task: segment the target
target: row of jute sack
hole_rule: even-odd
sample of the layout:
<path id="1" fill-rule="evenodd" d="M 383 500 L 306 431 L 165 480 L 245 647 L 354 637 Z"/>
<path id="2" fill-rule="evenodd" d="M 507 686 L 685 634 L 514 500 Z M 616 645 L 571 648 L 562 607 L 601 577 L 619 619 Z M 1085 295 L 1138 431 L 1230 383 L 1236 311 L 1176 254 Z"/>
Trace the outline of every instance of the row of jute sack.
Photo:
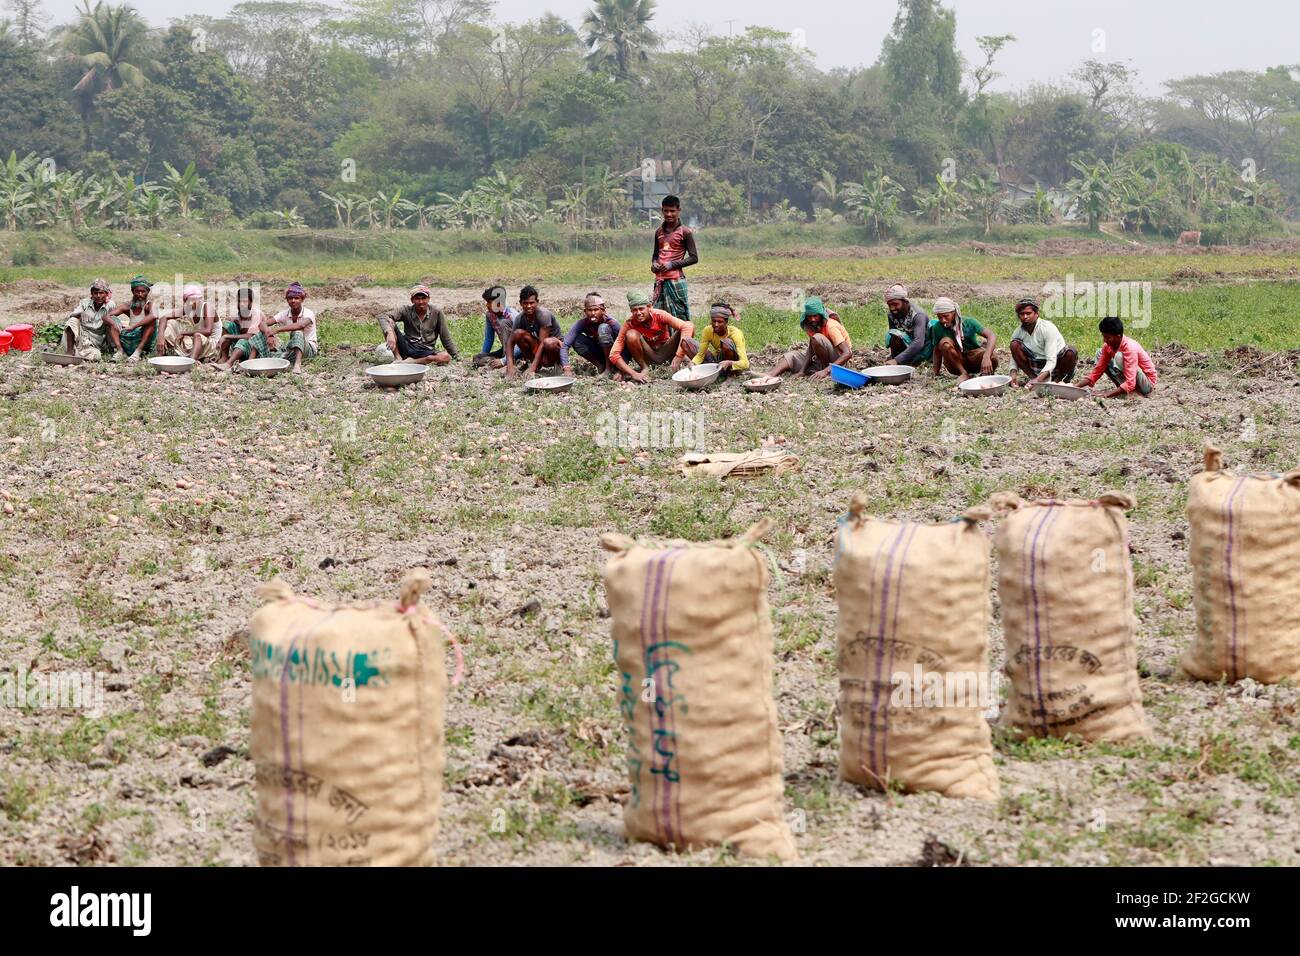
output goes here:
<path id="1" fill-rule="evenodd" d="M 857 496 L 839 528 L 835 554 L 842 778 L 869 787 L 936 791 L 947 796 L 994 800 L 999 787 L 984 701 L 956 697 L 947 689 L 952 675 L 987 673 L 992 576 L 989 540 L 978 523 L 1000 514 L 995 540 L 1010 692 L 1001 721 L 1028 734 L 1117 741 L 1150 734 L 1138 686 L 1133 580 L 1125 514 L 1133 499 L 1110 493 L 1096 500 L 1027 502 L 1005 494 L 947 524 L 881 521 L 865 516 L 865 497 Z M 445 629 L 419 598 L 430 578 L 422 569 L 405 577 L 398 604 L 324 606 L 273 582 L 251 625 L 253 692 L 252 743 L 257 789 L 254 841 L 263 865 L 431 865 L 444 770 Z M 776 716 L 768 558 L 758 546 L 766 521 L 732 541 L 646 546 L 615 534 L 601 540 L 611 555 L 605 570 L 629 788 L 623 814 L 629 837 L 679 849 L 725 844 L 751 855 L 795 859 L 795 843 L 783 811 L 782 743 Z M 1235 476 L 1222 472 L 1220 454 L 1211 448 L 1189 491 L 1190 548 L 1198 631 L 1181 664 L 1189 678 L 1272 681 L 1300 677 L 1300 474 Z M 945 690 L 899 700 L 896 675 L 910 673 Z"/>

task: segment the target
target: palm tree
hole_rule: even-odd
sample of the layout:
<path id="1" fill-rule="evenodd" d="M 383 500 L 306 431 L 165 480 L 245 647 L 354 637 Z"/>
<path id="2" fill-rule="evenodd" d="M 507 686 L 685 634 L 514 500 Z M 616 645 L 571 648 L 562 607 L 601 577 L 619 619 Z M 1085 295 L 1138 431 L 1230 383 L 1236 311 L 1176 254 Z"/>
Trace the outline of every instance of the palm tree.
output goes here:
<path id="1" fill-rule="evenodd" d="M 648 52 L 659 45 L 659 39 L 649 26 L 655 12 L 655 0 L 596 0 L 595 6 L 587 13 L 582 25 L 584 42 L 588 48 L 587 63 L 593 71 L 609 65 L 620 79 L 628 78 L 634 66 L 648 61 Z"/>
<path id="2" fill-rule="evenodd" d="M 130 5 L 108 6 L 100 0 L 91 8 L 89 0 L 84 0 L 77 22 L 63 29 L 62 46 L 85 70 L 73 91 L 81 104 L 87 139 L 89 143 L 89 119 L 95 97 L 100 93 L 121 87 L 143 85 L 147 73 L 162 70 L 159 62 L 153 58 L 147 24 Z"/>
<path id="3" fill-rule="evenodd" d="M 839 204 L 841 196 L 840 186 L 834 173 L 827 170 L 822 170 L 821 178 L 815 183 L 812 190 L 814 201 L 820 198 L 824 200 L 827 208 L 834 212 Z"/>

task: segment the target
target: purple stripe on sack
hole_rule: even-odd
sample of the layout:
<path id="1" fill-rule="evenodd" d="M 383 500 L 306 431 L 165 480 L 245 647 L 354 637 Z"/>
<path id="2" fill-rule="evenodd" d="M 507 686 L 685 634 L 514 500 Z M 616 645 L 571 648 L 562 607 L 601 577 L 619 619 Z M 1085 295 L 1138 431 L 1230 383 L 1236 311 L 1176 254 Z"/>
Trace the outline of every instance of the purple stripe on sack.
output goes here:
<path id="1" fill-rule="evenodd" d="M 1230 637 L 1229 646 L 1231 665 L 1230 680 L 1235 681 L 1239 679 L 1239 671 L 1237 663 L 1239 631 L 1239 612 L 1236 593 L 1237 589 L 1233 576 L 1233 563 L 1236 528 L 1234 507 L 1237 496 L 1245 484 L 1246 478 L 1237 478 L 1224 503 L 1224 513 L 1227 521 L 1224 567 L 1225 581 L 1230 617 Z M 1241 626 L 1240 630 L 1244 632 L 1245 628 Z"/>
<path id="2" fill-rule="evenodd" d="M 284 766 L 286 771 L 292 768 L 292 750 L 290 740 L 289 715 L 289 682 L 288 678 L 292 654 L 299 638 L 293 637 L 286 651 L 285 665 L 281 673 L 280 685 L 280 717 Z M 295 866 L 293 843 L 294 819 L 294 799 L 292 787 L 285 787 L 286 811 L 286 848 L 289 866 Z"/>
<path id="3" fill-rule="evenodd" d="M 1042 730 L 1047 731 L 1046 709 L 1043 692 L 1041 667 L 1042 645 L 1042 626 L 1040 622 L 1038 584 L 1038 547 L 1043 528 L 1052 514 L 1051 507 L 1045 507 L 1036 521 L 1032 521 L 1025 537 L 1029 539 L 1029 530 L 1033 530 L 1033 537 L 1027 552 L 1029 588 L 1027 594 L 1027 618 L 1032 618 L 1034 637 L 1034 653 L 1035 687 L 1037 705 L 1042 715 Z"/>
<path id="4" fill-rule="evenodd" d="M 874 680 L 868 675 L 872 688 L 872 701 L 870 713 L 871 729 L 869 737 L 869 759 L 871 772 L 879 779 L 880 769 L 877 765 L 877 749 L 876 745 L 877 733 L 876 720 L 879 706 L 880 688 L 879 684 L 884 657 L 885 629 L 892 582 L 894 558 L 902 541 L 907 534 L 910 524 L 905 522 L 900 528 L 891 546 L 886 563 L 881 592 L 881 607 L 875 659 Z"/>
<path id="5" fill-rule="evenodd" d="M 654 644 L 654 630 L 661 580 L 663 561 L 669 552 L 663 552 L 652 558 L 644 587 L 640 652 L 646 675 L 652 682 L 654 700 L 658 700 L 658 681 L 657 674 L 652 673 L 652 664 L 646 655 L 647 649 Z M 653 772 L 655 758 L 656 707 L 652 700 L 648 715 L 649 734 L 647 740 L 647 759 Z M 649 776 L 651 787 L 649 806 L 654 806 L 658 786 L 657 775 L 651 772 Z M 656 836 L 662 842 L 663 838 L 660 828 L 660 822 L 656 816 Z"/>
<path id="6" fill-rule="evenodd" d="M 891 674 L 894 663 L 893 640 L 897 638 L 897 633 L 903 588 L 903 583 L 907 557 L 912 543 L 919 528 L 918 524 L 911 524 L 900 556 L 895 588 L 895 605 L 890 637 L 891 637 L 888 669 Z M 889 723 L 889 710 L 888 705 L 885 709 L 885 724 L 882 741 L 880 764 L 880 772 L 884 775 L 888 775 Z"/>
<path id="7" fill-rule="evenodd" d="M 666 772 L 663 802 L 663 810 L 669 844 L 674 842 L 674 809 L 676 818 L 676 837 L 682 838 L 682 829 L 680 816 L 681 787 L 675 785 Z M 672 685 L 673 671 L 669 667 L 666 671 L 665 684 L 672 697 L 667 710 L 668 728 L 673 744 L 673 755 L 666 764 L 665 771 L 671 770 L 675 761 L 677 767 L 675 771 L 679 783 L 681 778 L 681 763 L 677 748 L 675 721 L 675 691 Z M 662 613 L 659 642 L 666 642 L 668 638 L 667 612 L 673 569 L 685 549 L 674 549 L 665 565 Z M 661 729 L 663 720 L 661 716 Z"/>
<path id="8" fill-rule="evenodd" d="M 879 566 L 885 545 L 885 539 L 881 538 L 871 565 L 870 590 L 867 608 L 874 608 L 876 597 L 876 570 Z M 864 719 L 859 722 L 859 735 L 856 752 L 860 763 L 864 752 L 864 740 L 869 722 Z M 870 655 L 868 649 L 864 646 L 864 659 L 867 665 L 866 676 L 866 684 L 870 684 Z M 858 632 L 870 634 L 869 630 L 865 632 Z M 866 623 L 869 628 L 869 619 Z"/>

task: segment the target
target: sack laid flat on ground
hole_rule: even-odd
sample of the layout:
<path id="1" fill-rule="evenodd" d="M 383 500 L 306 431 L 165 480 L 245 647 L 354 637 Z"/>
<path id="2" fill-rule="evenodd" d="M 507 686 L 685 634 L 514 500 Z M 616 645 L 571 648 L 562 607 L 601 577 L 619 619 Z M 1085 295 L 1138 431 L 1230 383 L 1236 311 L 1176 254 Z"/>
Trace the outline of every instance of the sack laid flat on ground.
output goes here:
<path id="1" fill-rule="evenodd" d="M 1126 514 L 1135 504 L 1128 495 L 1108 494 L 1096 500 L 1024 502 L 1010 494 L 993 496 L 995 508 L 1010 510 L 998 526 L 999 591 L 1006 646 L 1006 671 L 1012 686 L 1002 722 L 1027 734 L 1046 737 L 1075 734 L 1089 741 L 1114 741 L 1149 736 L 1150 730 L 1142 705 L 1137 670 L 1135 597 Z"/>
<path id="2" fill-rule="evenodd" d="M 765 554 L 753 546 L 769 526 L 764 520 L 739 539 L 705 544 L 674 542 L 650 548 L 621 535 L 604 535 L 600 544 L 612 553 L 603 572 L 619 681 L 619 706 L 625 729 L 630 793 L 623 813 L 629 837 L 682 851 L 727 844 L 748 855 L 792 860 L 796 855 L 795 841 L 783 814 L 782 742 L 777 727 L 774 693 L 773 636 L 766 590 L 770 579 Z"/>
<path id="3" fill-rule="evenodd" d="M 934 790 L 946 796 L 997 800 L 999 789 L 985 709 L 996 704 L 988 657 L 991 573 L 988 540 L 977 524 L 991 513 L 977 508 L 945 525 L 880 521 L 865 515 L 866 498 L 857 494 L 838 532 L 834 572 L 836 598 L 842 778 L 881 790 L 900 783 L 907 790 Z"/>
<path id="4" fill-rule="evenodd" d="M 262 591 L 270 602 L 254 614 L 250 626 L 253 690 L 251 747 L 257 786 L 254 840 L 260 863 L 269 866 L 431 866 L 444 770 L 444 709 L 447 687 L 442 624 L 418 599 L 430 582 L 423 570 L 410 573 L 402 582 L 400 602 L 331 606 L 295 596 L 282 582 L 273 582 Z"/>
<path id="5" fill-rule="evenodd" d="M 1222 471 L 1222 454 L 1210 447 L 1205 454 L 1205 470 L 1190 481 L 1187 510 L 1189 525 L 1188 555 L 1193 575 L 1197 630 L 1195 638 L 1181 660 L 1181 670 L 1191 677 L 1209 681 L 1251 679 L 1274 684 L 1286 678 L 1300 681 L 1300 468 L 1283 475 L 1234 475 Z"/>

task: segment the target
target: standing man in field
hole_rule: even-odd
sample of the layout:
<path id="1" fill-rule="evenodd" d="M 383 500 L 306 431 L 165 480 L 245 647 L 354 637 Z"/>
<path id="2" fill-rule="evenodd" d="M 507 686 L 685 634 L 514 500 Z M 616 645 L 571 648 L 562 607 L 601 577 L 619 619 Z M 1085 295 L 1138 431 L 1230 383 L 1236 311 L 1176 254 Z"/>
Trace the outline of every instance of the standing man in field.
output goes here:
<path id="1" fill-rule="evenodd" d="M 1038 303 L 1031 298 L 1023 298 L 1017 304 L 1015 309 L 1021 325 L 1013 335 L 1010 345 L 1011 354 L 1017 368 L 1029 378 L 1026 384 L 1030 387 L 1049 380 L 1056 382 L 1069 382 L 1073 377 L 1078 359 L 1077 351 L 1068 345 L 1054 323 L 1040 317 Z M 1022 384 L 1013 374 L 1011 384 L 1018 386 Z"/>
<path id="2" fill-rule="evenodd" d="M 748 370 L 750 366 L 747 354 L 744 331 L 733 321 L 737 318 L 733 308 L 727 303 L 719 302 L 712 305 L 710 311 L 710 324 L 700 336 L 698 349 L 693 364 L 719 363 L 722 377 Z"/>
<path id="3" fill-rule="evenodd" d="M 699 262 L 694 232 L 681 222 L 681 203 L 678 197 L 669 194 L 661 203 L 663 222 L 655 232 L 651 267 L 656 279 L 655 283 L 653 307 L 667 312 L 683 321 L 690 321 L 688 298 L 688 285 L 682 270 Z"/>
<path id="4" fill-rule="evenodd" d="M 144 275 L 137 275 L 130 281 L 131 302 L 117 307 L 110 314 L 110 318 L 115 319 L 121 316 L 127 316 L 119 333 L 119 340 L 123 351 L 131 362 L 137 361 L 154 347 L 157 321 L 150 295 L 152 284 Z"/>
<path id="5" fill-rule="evenodd" d="M 115 308 L 107 281 L 97 278 L 92 282 L 89 297 L 82 299 L 74 310 L 68 316 L 62 337 L 65 353 L 78 355 L 86 359 L 98 360 L 106 354 L 116 355 L 122 351 L 118 327 L 110 317 Z"/>
<path id="6" fill-rule="evenodd" d="M 995 332 L 983 326 L 975 319 L 963 317 L 956 302 L 950 298 L 941 297 L 934 302 L 935 321 L 929 323 L 927 334 L 929 341 L 928 346 L 933 358 L 933 372 L 936 378 L 946 369 L 958 376 L 958 385 L 975 375 L 992 375 L 997 367 Z M 984 345 L 979 344 L 982 337 Z"/>
<path id="7" fill-rule="evenodd" d="M 900 284 L 894 284 L 885 293 L 888 324 L 886 342 L 890 355 L 885 365 L 918 365 L 931 357 L 927 335 L 930 319 L 924 310 L 909 302 L 907 288 Z"/>
<path id="8" fill-rule="evenodd" d="M 457 358 L 458 354 L 443 312 L 430 303 L 431 290 L 426 285 L 417 285 L 409 290 L 410 304 L 380 315 L 378 321 L 385 340 L 387 351 L 394 359 L 424 365 L 446 365 Z M 441 351 L 437 347 L 440 341 L 445 350 Z"/>
<path id="9" fill-rule="evenodd" d="M 540 307 L 538 290 L 529 284 L 520 291 L 520 315 L 516 318 L 510 338 L 505 347 L 507 377 L 514 378 L 517 374 L 515 355 L 517 350 L 523 360 L 529 361 L 529 373 L 536 373 L 540 367 L 549 367 L 560 363 L 562 342 L 564 333 L 556 317 L 550 310 Z"/>
<path id="10" fill-rule="evenodd" d="M 819 380 L 829 377 L 831 365 L 844 365 L 852 355 L 852 342 L 847 330 L 834 312 L 827 309 L 821 298 L 813 296 L 806 299 L 800 324 L 808 339 L 807 350 L 792 349 L 785 354 L 771 371 L 771 376 L 779 376 L 790 372 Z"/>
<path id="11" fill-rule="evenodd" d="M 608 315 L 605 301 L 599 293 L 593 291 L 584 298 L 584 316 L 571 327 L 563 339 L 560 350 L 560 362 L 563 374 L 570 376 L 573 372 L 570 355 L 572 349 L 597 368 L 602 375 L 611 371 L 609 355 L 621 329 L 620 323 Z"/>

